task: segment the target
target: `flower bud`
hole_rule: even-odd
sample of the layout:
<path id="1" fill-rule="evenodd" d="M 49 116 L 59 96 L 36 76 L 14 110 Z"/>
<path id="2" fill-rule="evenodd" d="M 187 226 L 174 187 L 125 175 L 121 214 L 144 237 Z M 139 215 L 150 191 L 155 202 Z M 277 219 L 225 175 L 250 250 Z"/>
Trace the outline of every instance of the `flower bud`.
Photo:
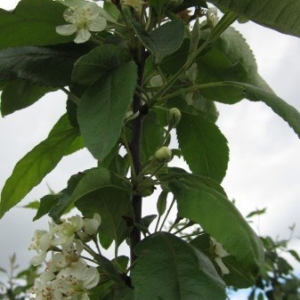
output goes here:
<path id="1" fill-rule="evenodd" d="M 156 160 L 161 163 L 165 163 L 169 162 L 172 158 L 172 153 L 170 149 L 168 147 L 164 146 L 163 146 L 155 152 L 155 156 L 154 154 Z"/>
<path id="2" fill-rule="evenodd" d="M 175 107 L 169 110 L 169 127 L 172 128 L 176 126 L 179 122 L 181 118 L 181 113 L 179 109 Z"/>

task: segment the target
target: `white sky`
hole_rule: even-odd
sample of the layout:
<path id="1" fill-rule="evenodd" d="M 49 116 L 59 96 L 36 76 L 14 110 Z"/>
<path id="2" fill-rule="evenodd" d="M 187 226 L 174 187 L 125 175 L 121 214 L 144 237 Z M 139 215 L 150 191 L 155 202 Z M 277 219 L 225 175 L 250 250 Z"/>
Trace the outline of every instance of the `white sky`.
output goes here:
<path id="1" fill-rule="evenodd" d="M 244 215 L 257 208 L 268 207 L 268 212 L 253 226 L 263 235 L 279 236 L 285 238 L 289 236 L 288 227 L 296 223 L 295 236 L 300 236 L 299 202 L 300 198 L 300 142 L 296 135 L 288 125 L 263 104 L 244 101 L 233 106 L 219 105 L 220 117 L 218 124 L 228 140 L 231 153 L 227 176 L 222 183 L 230 199 L 236 198 L 238 207 Z M 300 39 L 283 35 L 274 31 L 260 27 L 252 23 L 248 23 L 242 26 L 237 26 L 243 33 L 253 50 L 258 62 L 260 73 L 279 96 L 300 110 L 300 56 Z M 61 94 L 52 93 L 29 108 L 18 112 L 10 116 L 0 119 L 0 134 L 2 141 L 0 152 L 1 161 L 0 178 L 0 189 L 11 172 L 16 162 L 26 153 L 47 136 L 51 127 L 64 112 L 65 108 L 65 97 Z M 0 222 L 0 266 L 7 266 L 8 257 L 15 251 L 19 262 L 25 267 L 32 254 L 27 249 L 34 230 L 38 228 L 46 228 L 47 219 L 32 223 L 34 212 L 20 208 L 23 203 L 19 207 L 10 210 Z M 26 201 L 37 199 L 47 193 L 47 184 L 53 189 L 57 191 L 64 188 L 69 177 L 74 173 L 85 169 L 94 166 L 94 161 L 86 151 L 81 151 L 76 154 L 64 159 L 60 165 L 36 188 L 26 197 Z M 0 0 L 0 7 L 6 9 L 13 9 L 18 1 L 8 0 Z M 292 244 L 300 251 L 300 244 L 296 239 Z"/>

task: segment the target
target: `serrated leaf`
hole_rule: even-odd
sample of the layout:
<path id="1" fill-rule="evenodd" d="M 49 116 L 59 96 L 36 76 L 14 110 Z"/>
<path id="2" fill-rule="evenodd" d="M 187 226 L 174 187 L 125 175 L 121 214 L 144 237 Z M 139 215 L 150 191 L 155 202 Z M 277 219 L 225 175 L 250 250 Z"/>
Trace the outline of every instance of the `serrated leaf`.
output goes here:
<path id="1" fill-rule="evenodd" d="M 82 148 L 82 145 L 78 130 L 77 128 L 72 128 L 51 135 L 45 140 L 35 147 L 20 160 L 16 165 L 11 176 L 7 180 L 2 190 L 0 206 L 0 218 L 11 208 L 20 202 L 32 188 L 39 184 L 46 175 L 55 168 L 55 167 L 64 156 L 71 153 L 70 151 L 74 152 Z"/>
<path id="2" fill-rule="evenodd" d="M 135 247 L 135 252 L 139 257 L 132 271 L 132 280 L 134 288 L 134 300 L 151 300 L 155 299 L 172 300 L 226 299 L 225 286 L 209 259 L 202 253 L 177 237 L 170 234 L 161 232 L 147 237 Z"/>
<path id="3" fill-rule="evenodd" d="M 116 187 L 104 187 L 88 194 L 75 202 L 75 206 L 81 211 L 84 216 L 91 217 L 97 212 L 101 217 L 101 224 L 99 228 L 99 234 L 103 233 L 106 236 L 113 239 L 118 247 L 130 233 L 133 227 L 127 223 L 127 219 L 133 219 L 133 215 L 129 192 Z"/>
<path id="4" fill-rule="evenodd" d="M 104 159 L 109 152 L 114 147 L 120 136 L 124 118 L 132 101 L 133 94 L 136 86 L 137 76 L 137 68 L 135 62 L 128 62 L 111 71 L 105 76 L 91 86 L 83 95 L 78 108 L 78 120 L 83 138 L 86 146 L 96 159 L 100 160 Z"/>
<path id="5" fill-rule="evenodd" d="M 137 22 L 133 22 L 132 24 L 137 36 L 146 48 L 151 51 L 155 58 L 156 62 L 161 61 L 163 57 L 167 56 L 173 53 L 180 47 L 183 42 L 184 38 L 184 26 L 183 22 L 176 20 L 172 20 L 172 21 L 165 23 L 153 31 L 149 33 L 145 31 L 143 27 Z"/>
<path id="6" fill-rule="evenodd" d="M 49 0 L 23 0 L 18 3 L 16 9 L 12 12 L 10 12 L 0 9 L 0 49 L 11 47 L 30 46 L 36 46 L 53 45 L 72 41 L 73 36 L 62 36 L 56 33 L 55 28 L 59 25 L 66 24 L 63 15 L 66 7 L 60 3 Z"/>
<path id="7" fill-rule="evenodd" d="M 232 11 L 239 15 L 251 20 L 259 24 L 276 30 L 283 33 L 294 35 L 300 37 L 300 18 L 298 13 L 300 9 L 300 5 L 299 1 L 289 0 L 273 1 L 275 0 L 250 0 L 252 1 L 244 0 L 210 0 L 208 1 L 219 7 L 227 9 Z"/>
<path id="8" fill-rule="evenodd" d="M 193 173 L 200 174 L 211 178 L 219 182 L 221 182 L 226 173 L 229 157 L 229 150 L 226 139 L 215 124 L 200 116 L 189 115 L 183 113 L 180 121 L 176 128 L 178 140 L 183 156 Z"/>
<path id="9" fill-rule="evenodd" d="M 249 84 L 238 82 L 229 82 L 217 82 L 205 85 L 206 84 L 200 85 L 202 89 L 209 89 L 213 94 L 213 90 L 219 89 L 219 92 L 226 94 L 228 89 L 233 90 L 243 95 L 243 97 L 251 101 L 259 101 L 263 102 L 267 105 L 278 115 L 289 124 L 290 127 L 294 130 L 296 134 L 300 137 L 300 114 L 294 107 L 290 105 L 273 93 L 270 92 L 258 87 Z M 214 100 L 218 101 L 223 102 L 221 94 L 220 93 L 220 98 L 214 96 Z"/>
<path id="10" fill-rule="evenodd" d="M 65 86 L 71 83 L 71 75 L 75 61 L 79 57 L 86 51 L 85 46 L 69 45 L 50 47 L 30 47 L 10 48 L 0 51 L 0 80 L 14 80 L 18 79 L 25 80 L 33 84 L 41 85 L 49 87 L 60 87 Z"/>
<path id="11" fill-rule="evenodd" d="M 215 190 L 202 184 L 198 183 L 187 178 L 183 178 L 172 181 L 169 185 L 177 201 L 179 214 L 181 216 L 189 219 L 201 225 L 202 228 L 224 246 L 225 250 L 234 257 L 241 263 L 248 267 L 249 271 L 255 275 L 264 260 L 264 250 L 260 240 L 233 204 L 226 197 Z"/>
<path id="12" fill-rule="evenodd" d="M 16 111 L 27 107 L 33 104 L 47 93 L 50 92 L 55 91 L 55 89 L 50 87 L 46 87 L 33 84 L 25 80 L 19 79 L 9 82 L 5 87 L 1 95 L 1 111 L 2 117 L 12 113 Z"/>
<path id="13" fill-rule="evenodd" d="M 116 68 L 126 62 L 127 58 L 122 49 L 114 45 L 109 44 L 105 44 L 92 50 L 87 54 L 83 56 L 76 62 L 72 75 L 72 80 L 81 84 L 89 85 L 92 84 L 113 69 Z"/>

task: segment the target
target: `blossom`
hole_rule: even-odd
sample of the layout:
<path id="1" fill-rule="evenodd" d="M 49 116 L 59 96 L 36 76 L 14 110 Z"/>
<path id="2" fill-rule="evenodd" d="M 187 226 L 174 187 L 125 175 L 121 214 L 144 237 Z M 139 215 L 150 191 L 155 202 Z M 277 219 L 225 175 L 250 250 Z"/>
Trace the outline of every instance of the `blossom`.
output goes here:
<path id="1" fill-rule="evenodd" d="M 228 256 L 229 254 L 223 247 L 223 245 L 215 240 L 212 236 L 211 238 L 211 240 L 214 250 L 214 255 L 215 255 L 214 259 L 216 263 L 219 267 L 223 275 L 229 274 L 229 269 L 227 268 L 222 260 L 222 258 Z"/>
<path id="2" fill-rule="evenodd" d="M 63 245 L 68 246 L 72 244 L 74 240 L 76 232 L 82 229 L 83 225 L 83 219 L 78 215 L 69 218 L 65 220 L 63 220 L 62 224 L 56 225 L 54 229 L 53 230 L 57 238 L 53 243 L 56 245 Z"/>
<path id="3" fill-rule="evenodd" d="M 88 235 L 92 235 L 96 234 L 101 223 L 101 218 L 99 214 L 95 213 L 92 219 L 88 218 L 83 219 L 83 231 L 87 233 Z"/>
<path id="4" fill-rule="evenodd" d="M 69 246 L 66 246 L 62 247 L 62 251 L 54 254 L 51 261 L 51 267 L 55 269 L 56 268 L 61 269 L 69 266 L 73 263 L 82 260 L 80 256 L 82 252 L 84 247 L 81 241 L 77 240 L 75 240 L 75 245 L 73 244 Z M 50 269 L 50 266 L 48 266 L 48 269 Z"/>
<path id="5" fill-rule="evenodd" d="M 66 36 L 71 35 L 77 32 L 76 37 L 74 41 L 76 43 L 83 43 L 89 40 L 91 36 L 90 31 L 95 32 L 99 32 L 103 31 L 106 27 L 106 19 L 100 16 L 100 12 L 101 10 L 99 6 L 95 3 L 91 2 L 87 2 L 85 5 L 68 8 L 64 13 L 64 19 L 71 24 L 65 25 L 61 25 L 56 27 L 56 32 L 61 35 Z"/>
<path id="6" fill-rule="evenodd" d="M 82 295 L 82 298 L 87 297 L 86 292 L 94 287 L 98 284 L 100 277 L 98 272 L 96 268 L 86 265 L 84 262 L 80 261 L 73 264 L 69 267 L 64 269 L 58 273 L 57 277 L 57 281 L 55 283 L 55 288 L 59 290 L 64 294 L 71 296 L 76 295 Z"/>

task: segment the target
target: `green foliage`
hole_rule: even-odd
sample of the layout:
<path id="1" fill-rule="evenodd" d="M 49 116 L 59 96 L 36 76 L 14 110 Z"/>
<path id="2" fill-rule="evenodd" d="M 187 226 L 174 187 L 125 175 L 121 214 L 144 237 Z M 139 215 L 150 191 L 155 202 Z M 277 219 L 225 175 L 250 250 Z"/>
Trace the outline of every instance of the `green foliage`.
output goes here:
<path id="1" fill-rule="evenodd" d="M 266 238 L 259 238 L 227 196 L 221 184 L 226 174 L 229 161 L 229 149 L 226 138 L 215 124 L 219 114 L 215 103 L 234 104 L 245 99 L 255 102 L 262 101 L 291 126 L 300 138 L 300 113 L 277 96 L 259 74 L 254 55 L 242 35 L 230 25 L 240 16 L 289 34 L 300 36 L 298 16 L 299 5 L 294 1 L 244 1 L 210 0 L 226 13 L 219 21 L 205 1 L 187 0 L 151 0 L 134 5 L 129 1 L 106 1 L 97 13 L 96 4 L 91 2 L 79 7 L 80 1 L 22 0 L 13 12 L 0 10 L 0 70 L 1 112 L 4 116 L 32 105 L 47 93 L 61 89 L 67 94 L 66 114 L 56 123 L 46 139 L 36 146 L 18 162 L 2 190 L 0 206 L 0 217 L 17 204 L 65 157 L 84 147 L 96 158 L 96 167 L 71 176 L 65 189 L 56 194 L 50 193 L 27 207 L 37 209 L 34 221 L 47 215 L 55 222 L 50 224 L 49 234 L 39 230 L 35 235 L 36 243 L 32 247 L 43 255 L 48 251 L 60 251 L 56 258 L 68 254 L 68 265 L 61 266 L 51 275 L 55 278 L 78 265 L 80 255 L 98 267 L 88 267 L 81 272 L 97 272 L 90 276 L 88 284 L 81 278 L 81 289 L 63 291 L 63 297 L 75 292 L 75 297 L 110 300 L 226 299 L 226 289 L 254 286 L 249 299 L 296 299 L 300 281 L 292 275 L 293 267 L 276 251 L 282 248 L 299 262 L 299 255 L 293 250 L 287 249 L 287 243 Z M 181 157 L 187 162 L 189 169 L 171 168 L 169 164 L 175 156 Z M 101 248 L 107 249 L 115 247 L 114 257 L 111 261 L 102 254 Z M 118 255 L 119 247 L 127 242 L 130 257 Z M 83 216 L 63 219 L 73 208 L 77 208 Z M 103 17 L 107 19 L 106 30 L 97 33 L 97 28 Z M 51 292 L 55 279 L 49 279 L 44 291 Z M 157 208 L 157 214 L 143 210 L 146 204 Z M 66 37 L 56 33 L 56 25 L 66 29 Z M 74 32 L 79 37 L 76 41 L 89 40 L 83 45 L 73 44 Z M 263 214 L 265 210 L 249 213 L 248 217 Z M 59 280 L 68 280 L 68 276 L 63 275 Z M 71 288 L 76 285 L 75 274 Z"/>
<path id="2" fill-rule="evenodd" d="M 221 182 L 226 173 L 229 156 L 229 151 L 226 139 L 219 130 L 217 126 L 213 123 L 200 116 L 196 116 L 185 114 L 183 114 L 180 122 L 177 127 L 177 134 L 179 145 L 181 148 L 183 157 L 187 162 L 190 168 L 195 174 L 200 174 L 212 178 L 219 182 Z"/>
<path id="3" fill-rule="evenodd" d="M 72 38 L 58 35 L 55 31 L 55 27 L 65 23 L 63 17 L 63 13 L 65 9 L 65 6 L 57 2 L 49 0 L 21 0 L 13 12 L 10 12 L 0 9 L 0 35 L 3 37 L 0 42 L 0 49 L 11 47 L 30 46 L 36 46 L 53 45 L 70 42 Z"/>
<path id="4" fill-rule="evenodd" d="M 125 116 L 130 106 L 137 79 L 136 66 L 134 62 L 129 62 L 107 73 L 104 79 L 100 79 L 90 86 L 84 94 L 78 107 L 78 120 L 83 138 L 86 146 L 97 159 L 101 160 L 105 158 L 113 147 L 117 142 L 120 136 Z"/>
<path id="5" fill-rule="evenodd" d="M 164 299 L 168 300 L 187 299 L 226 299 L 224 283 L 215 270 L 212 264 L 205 255 L 177 237 L 167 233 L 157 233 L 146 238 L 136 247 L 136 252 L 139 257 L 137 264 L 132 273 L 133 285 L 136 286 L 135 295 L 135 299 Z M 159 264 L 156 262 L 164 262 Z"/>
<path id="6" fill-rule="evenodd" d="M 256 0 L 249 2 L 245 0 L 210 0 L 208 1 L 221 8 L 230 10 L 247 19 L 249 19 L 257 23 L 290 35 L 300 36 L 300 30 L 299 17 L 297 12 L 300 8 L 300 3 L 296 1 L 290 0 L 276 1 L 275 3 L 271 0 Z"/>

